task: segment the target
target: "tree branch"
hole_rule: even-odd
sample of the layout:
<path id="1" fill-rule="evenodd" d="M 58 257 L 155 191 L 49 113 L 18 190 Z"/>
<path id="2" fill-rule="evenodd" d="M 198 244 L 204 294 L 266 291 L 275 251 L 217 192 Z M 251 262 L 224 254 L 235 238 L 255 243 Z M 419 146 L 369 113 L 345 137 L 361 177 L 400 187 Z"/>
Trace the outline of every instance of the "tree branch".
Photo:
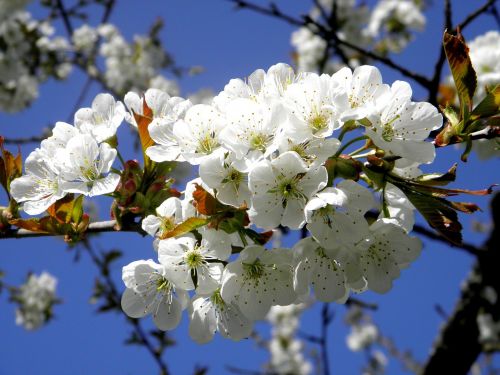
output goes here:
<path id="1" fill-rule="evenodd" d="M 73 34 L 73 27 L 69 18 L 69 16 L 65 7 L 62 0 L 56 0 L 56 6 L 62 19 L 69 38 L 71 38 Z"/>
<path id="2" fill-rule="evenodd" d="M 500 215 L 500 195 L 498 192 L 492 200 L 492 208 L 494 228 L 486 245 L 487 251 L 480 255 L 468 278 L 453 312 L 436 339 L 433 350 L 424 368 L 423 375 L 428 375 L 446 373 L 459 375 L 468 373 L 471 367 L 483 350 L 479 337 L 479 329 L 477 321 L 478 314 L 483 311 L 497 316 L 500 315 L 500 301 L 491 301 L 487 299 L 487 289 L 492 287 L 498 296 L 500 292 L 500 279 L 498 275 L 498 264 L 500 264 Z"/>
<path id="3" fill-rule="evenodd" d="M 462 30 L 466 27 L 478 17 L 482 14 L 486 12 L 487 12 L 490 7 L 494 6 L 497 0 L 488 0 L 484 5 L 480 7 L 470 14 L 460 23 L 456 26 L 461 30 Z"/>
<path id="4" fill-rule="evenodd" d="M 98 269 L 103 280 L 105 281 L 108 288 L 108 297 L 111 298 L 116 306 L 121 306 L 120 298 L 121 294 L 118 290 L 114 281 L 111 276 L 106 264 L 90 245 L 88 241 L 84 242 L 84 247 L 95 265 Z M 168 375 L 168 370 L 166 365 L 162 358 L 161 351 L 156 349 L 149 339 L 147 334 L 143 329 L 139 319 L 134 319 L 125 315 L 127 322 L 133 327 L 134 331 L 141 343 L 148 351 L 154 359 L 160 370 L 160 375 Z"/>
<path id="5" fill-rule="evenodd" d="M 117 231 L 115 228 L 116 224 L 116 220 L 110 220 L 108 221 L 94 222 L 89 224 L 88 230 L 84 233 L 93 233 L 116 232 L 135 232 L 143 234 L 144 232 L 139 224 L 133 223 L 123 227 Z M 41 232 L 35 232 L 24 229 L 13 229 L 0 234 L 0 240 L 3 239 L 15 238 L 17 239 L 22 238 L 39 237 L 56 236 L 60 236 L 57 234 Z"/>
<path id="6" fill-rule="evenodd" d="M 330 46 L 332 41 L 337 45 L 349 48 L 365 56 L 381 63 L 399 72 L 405 76 L 413 80 L 426 88 L 430 87 L 431 80 L 423 75 L 413 72 L 396 63 L 389 58 L 385 57 L 364 49 L 348 41 L 337 38 L 336 29 L 332 29 L 321 24 L 313 20 L 308 16 L 304 16 L 302 20 L 286 14 L 279 9 L 272 1 L 267 8 L 244 0 L 227 0 L 233 3 L 239 8 L 245 8 L 261 14 L 282 20 L 292 25 L 300 27 L 307 27 L 310 31 L 324 39 Z"/>

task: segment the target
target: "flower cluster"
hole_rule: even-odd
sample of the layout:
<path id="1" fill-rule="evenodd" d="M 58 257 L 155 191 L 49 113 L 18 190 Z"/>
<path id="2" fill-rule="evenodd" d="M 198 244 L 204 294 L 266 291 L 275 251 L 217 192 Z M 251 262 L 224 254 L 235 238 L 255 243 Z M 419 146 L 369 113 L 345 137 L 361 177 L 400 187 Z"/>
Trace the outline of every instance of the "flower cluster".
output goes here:
<path id="1" fill-rule="evenodd" d="M 296 337 L 299 326 L 299 321 L 301 313 L 307 308 L 307 304 L 297 304 L 286 306 L 273 306 L 267 315 L 267 319 L 272 326 L 271 339 L 268 344 L 271 357 L 267 366 L 268 372 L 279 374 L 289 374 L 306 375 L 312 373 L 312 365 L 305 357 L 303 353 L 304 349 L 304 344 L 300 339 Z"/>
<path id="2" fill-rule="evenodd" d="M 129 43 L 115 26 L 111 24 L 102 24 L 97 29 L 85 24 L 75 30 L 72 37 L 75 49 L 84 54 L 92 52 L 99 37 L 103 39 L 98 51 L 98 56 L 103 58 L 105 69 L 103 78 L 106 85 L 116 93 L 125 93 L 129 90 L 142 91 L 149 87 L 161 89 L 172 95 L 177 94 L 179 90 L 175 82 L 167 79 L 160 74 L 160 70 L 171 64 L 171 60 L 164 50 L 155 33 L 148 35 L 135 35 L 133 43 Z M 92 66 L 88 72 L 93 75 Z"/>
<path id="3" fill-rule="evenodd" d="M 142 221 L 142 228 L 153 237 L 158 260 L 138 260 L 122 268 L 126 289 L 122 299 L 123 310 L 132 318 L 151 314 L 158 329 L 167 330 L 177 327 L 184 309 L 188 309 L 191 336 L 198 342 L 209 342 L 216 331 L 236 341 L 249 335 L 254 321 L 265 318 L 272 306 L 285 306 L 305 300 L 312 291 L 317 300 L 345 302 L 351 291 L 360 292 L 368 289 L 380 293 L 390 291 L 393 280 L 420 254 L 421 242 L 408 234 L 413 225 L 413 207 L 399 187 L 384 180 L 375 184 L 366 174 L 360 174 L 361 158 L 386 156 L 385 160 L 392 160 L 391 175 L 397 178 L 419 175 L 419 164 L 432 162 L 435 154 L 433 145 L 425 140 L 431 131 L 441 126 L 442 117 L 430 103 L 413 103 L 410 85 L 399 80 L 387 86 L 376 67 L 361 66 L 352 71 L 346 67 L 332 75 L 309 73 L 296 74 L 287 64 L 276 64 L 267 71 L 257 70 L 246 80 L 232 79 L 210 104 L 195 104 L 157 89 L 150 89 L 142 96 L 130 91 L 124 98 L 125 106 L 106 94 L 100 94 L 89 108 L 80 109 L 75 115 L 75 126 L 58 122 L 52 136 L 27 158 L 25 175 L 12 181 L 11 194 L 29 214 L 40 213 L 69 192 L 91 196 L 114 192 L 121 177 L 110 169 L 118 152 L 105 141 L 113 137 L 123 118 L 138 129 L 144 137 L 144 119 L 148 119 L 147 132 L 151 141 L 144 150 L 146 157 L 157 163 L 183 162 L 198 167 L 199 177 L 188 183 L 181 197 L 170 196 Z M 267 248 L 263 246 L 272 232 L 259 233 L 259 229 L 279 231 L 283 226 L 293 230 L 306 229 L 311 234 L 290 248 Z M 366 214 L 377 205 L 371 190 L 358 182 L 362 177 L 382 192 L 383 205 L 379 219 L 367 221 Z M 364 145 L 348 155 L 342 153 L 358 141 Z M 343 137 L 349 133 L 357 136 L 346 142 Z M 332 165 L 347 164 L 337 172 Z"/>
<path id="4" fill-rule="evenodd" d="M 59 79 L 66 78 L 71 69 L 71 64 L 68 63 L 66 54 L 70 49 L 68 41 L 61 37 L 52 37 L 54 30 L 48 21 L 38 21 L 32 18 L 31 14 L 22 9 L 26 1 L 4 2 L 0 6 L 0 69 L 3 73 L 0 77 L 0 110 L 8 112 L 20 111 L 29 105 L 38 95 L 38 85 L 51 77 Z"/>
<path id="5" fill-rule="evenodd" d="M 317 22 L 322 22 L 321 18 L 323 11 L 328 13 L 333 10 L 335 5 L 336 27 L 335 31 L 339 39 L 350 42 L 355 40 L 358 47 L 377 50 L 377 52 L 384 54 L 391 52 L 400 52 L 412 40 L 412 32 L 421 30 L 425 27 L 426 19 L 422 11 L 422 5 L 420 1 L 408 0 L 379 0 L 372 10 L 365 3 L 354 0 L 319 0 L 310 12 L 310 17 Z M 318 27 L 312 23 L 293 32 L 291 36 L 291 43 L 296 52 L 295 57 L 297 67 L 299 71 L 317 71 L 321 65 L 322 71 L 333 72 L 338 69 L 341 64 L 335 61 L 324 61 L 327 44 L 325 40 L 316 34 Z M 360 66 L 360 56 L 355 52 L 340 45 L 338 47 L 351 66 Z M 322 11 L 317 7 L 323 7 Z"/>
<path id="6" fill-rule="evenodd" d="M 52 306 L 58 302 L 56 295 L 57 278 L 46 272 L 42 272 L 40 275 L 30 274 L 25 284 L 24 284 L 12 291 L 11 300 L 15 302 L 19 305 L 16 311 L 16 324 L 21 325 L 28 330 L 34 330 L 40 327 L 52 317 Z"/>
<path id="7" fill-rule="evenodd" d="M 154 246 L 158 253 L 158 263 L 152 260 L 135 261 L 123 269 L 123 278 L 127 288 L 122 301 L 123 310 L 133 318 L 151 314 L 158 328 L 171 329 L 178 324 L 183 308 L 189 308 L 190 334 L 197 342 L 207 342 L 217 330 L 224 336 L 236 340 L 248 335 L 255 320 L 263 319 L 273 306 L 285 306 L 304 299 L 312 290 L 317 299 L 326 302 L 347 300 L 351 290 L 358 292 L 369 289 L 383 294 L 391 289 L 393 280 L 420 254 L 421 242 L 407 234 L 413 224 L 413 207 L 398 187 L 387 184 L 384 194 L 384 209 L 379 219 L 369 224 L 364 215 L 377 206 L 373 194 L 364 186 L 352 179 L 330 183 L 325 163 L 358 139 L 366 142 L 362 150 L 372 149 L 368 154 L 381 153 L 399 159 L 394 172 L 405 176 L 418 173 L 418 164 L 433 162 L 434 146 L 425 140 L 431 130 L 441 127 L 442 117 L 431 104 L 411 102 L 411 89 L 407 83 L 398 81 L 391 86 L 384 84 L 379 71 L 374 67 L 362 66 L 353 71 L 345 68 L 332 75 L 296 74 L 287 64 L 277 64 L 267 71 L 257 70 L 245 81 L 235 78 L 208 104 L 194 104 L 157 90 L 148 90 L 143 98 L 133 93 L 126 94 L 125 103 L 137 113 L 145 104 L 153 111 L 148 133 L 156 144 L 146 149 L 146 154 L 155 162 L 176 161 L 199 166 L 199 177 L 187 184 L 183 198 L 171 197 L 142 222 L 143 229 L 155 237 Z M 307 228 L 311 235 L 291 248 L 264 248 L 249 232 L 250 228 L 275 229 L 281 226 L 296 229 Z M 220 220 L 200 210 L 197 194 L 201 191 L 215 198 L 222 210 L 245 211 L 246 221 L 237 228 L 219 225 Z M 207 220 L 189 233 L 170 238 L 173 229 L 195 218 Z M 333 136 L 349 131 L 365 134 L 345 144 Z M 367 156 L 356 151 L 351 154 L 353 159 Z M 235 260 L 230 254 L 240 253 Z"/>
<path id="8" fill-rule="evenodd" d="M 120 179 L 118 174 L 111 172 L 112 165 L 117 155 L 117 150 L 111 147 L 106 141 L 114 136 L 125 115 L 125 109 L 122 103 L 116 102 L 110 94 L 99 94 L 92 103 L 92 108 L 83 108 L 77 111 L 74 118 L 75 126 L 62 122 L 56 123 L 51 137 L 42 141 L 40 147 L 34 150 L 27 158 L 25 162 L 25 174 L 12 182 L 10 193 L 16 201 L 22 203 L 24 211 L 31 215 L 40 214 L 58 200 L 70 193 L 75 193 L 91 196 L 113 193 Z"/>

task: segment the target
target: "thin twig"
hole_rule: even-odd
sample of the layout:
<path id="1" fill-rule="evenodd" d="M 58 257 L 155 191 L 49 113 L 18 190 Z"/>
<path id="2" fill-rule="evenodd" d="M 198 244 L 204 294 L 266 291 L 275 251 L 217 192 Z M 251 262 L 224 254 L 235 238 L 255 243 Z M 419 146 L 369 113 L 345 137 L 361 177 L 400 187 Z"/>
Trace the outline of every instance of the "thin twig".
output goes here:
<path id="1" fill-rule="evenodd" d="M 465 28 L 478 17 L 482 14 L 486 12 L 487 12 L 490 7 L 494 6 L 497 0 L 488 0 L 485 4 L 477 9 L 473 12 L 468 15 L 462 22 L 457 25 L 458 29 L 462 30 Z"/>
<path id="2" fill-rule="evenodd" d="M 292 25 L 300 27 L 306 27 L 315 34 L 320 36 L 326 41 L 333 40 L 337 45 L 349 48 L 371 59 L 376 60 L 410 78 L 424 87 L 428 88 L 432 80 L 420 74 L 413 72 L 406 68 L 396 63 L 391 59 L 387 57 L 379 55 L 371 51 L 369 51 L 349 42 L 349 41 L 338 38 L 336 30 L 332 30 L 311 19 L 309 16 L 305 16 L 303 20 L 288 15 L 281 11 L 274 3 L 270 3 L 269 7 L 265 7 L 249 2 L 242 0 L 227 0 L 237 5 L 240 8 L 245 8 L 261 14 L 280 19 L 287 22 Z"/>
<path id="3" fill-rule="evenodd" d="M 65 7 L 63 3 L 63 0 L 56 0 L 56 5 L 60 15 L 61 15 L 62 20 L 68 35 L 71 38 L 73 34 L 73 27 L 69 18 L 69 16 Z"/>
<path id="4" fill-rule="evenodd" d="M 329 304 L 324 302 L 323 306 L 321 316 L 322 314 L 321 335 L 321 345 L 320 343 L 321 351 L 321 355 L 323 367 L 323 375 L 330 375 L 330 368 L 328 352 L 328 329 L 333 317 L 329 310 Z"/>
<path id="5" fill-rule="evenodd" d="M 116 305 L 120 307 L 120 296 L 121 294 L 118 289 L 103 261 L 96 253 L 88 241 L 84 241 L 84 247 L 95 265 L 96 265 L 110 292 L 110 296 Z M 135 332 L 143 344 L 159 366 L 161 375 L 168 375 L 168 370 L 166 365 L 162 358 L 161 354 L 150 341 L 147 334 L 143 330 L 140 320 L 131 318 L 127 316 L 127 322 L 133 326 Z"/>
<path id="6" fill-rule="evenodd" d="M 500 30 L 500 15 L 495 5 L 492 5 L 489 11 L 489 12 L 494 18 L 497 24 L 497 26 Z"/>
<path id="7" fill-rule="evenodd" d="M 111 220 L 107 221 L 95 222 L 89 224 L 88 230 L 84 233 L 94 233 L 115 232 L 132 232 L 143 233 L 141 228 L 139 224 L 133 224 L 126 226 L 122 228 L 118 231 L 115 228 L 116 224 L 116 220 Z M 0 240 L 3 239 L 15 238 L 17 239 L 22 238 L 39 237 L 56 236 L 60 236 L 57 234 L 41 232 L 34 232 L 29 230 L 23 229 L 13 229 L 6 232 L 0 234 Z"/>

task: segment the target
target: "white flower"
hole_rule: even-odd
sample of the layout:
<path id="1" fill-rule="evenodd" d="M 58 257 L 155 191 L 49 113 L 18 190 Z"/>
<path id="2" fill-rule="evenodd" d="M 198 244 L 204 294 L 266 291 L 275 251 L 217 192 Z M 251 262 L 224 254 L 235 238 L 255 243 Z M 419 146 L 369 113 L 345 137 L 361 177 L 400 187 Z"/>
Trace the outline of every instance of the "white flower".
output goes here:
<path id="1" fill-rule="evenodd" d="M 296 83 L 290 85 L 284 95 L 284 102 L 291 114 L 290 121 L 285 130 L 286 136 L 298 142 L 303 142 L 314 137 L 323 138 L 330 136 L 334 130 L 341 126 L 339 119 L 340 114 L 339 110 L 340 106 L 344 102 L 338 102 L 345 99 L 345 92 L 343 87 L 336 85 L 331 76 L 324 74 L 320 76 L 316 74 L 309 74 L 303 79 Z"/>
<path id="2" fill-rule="evenodd" d="M 352 351 L 359 351 L 365 349 L 376 341 L 378 337 L 378 330 L 376 326 L 370 323 L 366 323 L 362 324 L 359 324 L 352 326 L 352 329 L 346 340 L 348 348 Z"/>
<path id="3" fill-rule="evenodd" d="M 235 161 L 233 156 L 228 153 L 218 153 L 207 158 L 201 162 L 199 169 L 199 174 L 203 182 L 213 189 L 217 191 L 216 197 L 220 202 L 237 207 L 241 206 L 245 203 L 250 206 L 251 194 L 248 185 L 248 178 L 244 170 L 248 169 L 245 164 L 240 161 Z"/>
<path id="4" fill-rule="evenodd" d="M 73 45 L 76 50 L 88 53 L 93 49 L 96 42 L 97 42 L 98 36 L 97 30 L 91 27 L 84 23 L 83 25 L 75 29 L 72 36 Z"/>
<path id="5" fill-rule="evenodd" d="M 306 304 L 294 304 L 286 306 L 273 306 L 270 310 L 266 318 L 272 326 L 272 336 L 269 342 L 270 360 L 266 367 L 273 373 L 282 374 L 288 374 L 305 375 L 312 373 L 312 366 L 306 359 L 303 354 L 304 348 L 303 342 L 296 337 L 296 332 L 300 325 L 299 316 L 307 306 Z"/>
<path id="6" fill-rule="evenodd" d="M 190 164 L 197 165 L 210 154 L 221 150 L 220 145 L 219 134 L 225 125 L 225 121 L 222 115 L 214 107 L 203 104 L 199 104 L 189 108 L 185 114 L 185 118 L 177 121 L 173 127 L 173 133 L 177 140 L 180 148 L 181 154 Z"/>
<path id="7" fill-rule="evenodd" d="M 153 320 L 157 328 L 161 330 L 170 330 L 175 328 L 180 322 L 182 311 L 187 305 L 188 299 L 188 295 L 184 290 L 176 289 L 175 285 L 165 276 L 165 268 L 151 260 L 140 260 L 131 263 L 123 268 L 122 277 L 127 288 L 122 296 L 121 305 L 124 312 L 129 316 L 133 318 L 139 318 L 149 314 L 153 314 Z"/>
<path id="8" fill-rule="evenodd" d="M 143 110 L 143 100 L 153 112 L 153 118 L 148 127 L 149 134 L 156 144 L 150 147 L 146 150 L 146 154 L 153 160 L 158 162 L 165 161 L 185 161 L 180 155 L 180 151 L 176 137 L 173 134 L 173 127 L 175 122 L 184 118 L 186 112 L 192 105 L 190 101 L 179 97 L 171 97 L 165 92 L 155 89 L 149 89 L 145 94 L 144 98 L 140 99 L 136 93 L 128 93 L 125 98 L 128 104 L 134 112 L 142 114 Z M 136 123 L 134 119 L 131 123 Z"/>
<path id="9" fill-rule="evenodd" d="M 98 94 L 93 101 L 91 108 L 80 108 L 75 114 L 75 126 L 83 133 L 90 134 L 100 143 L 114 136 L 118 128 L 121 124 L 125 115 L 125 110 L 124 105 L 120 102 L 116 102 L 110 94 Z"/>
<path id="10" fill-rule="evenodd" d="M 346 278 L 343 266 L 335 259 L 332 251 L 324 248 L 311 237 L 307 237 L 297 243 L 293 248 L 295 269 L 294 276 L 294 287 L 297 294 L 302 295 L 307 294 L 311 285 L 314 289 L 314 293 L 317 299 L 324 302 L 333 302 L 331 301 L 344 302 L 347 298 L 350 289 L 346 285 Z"/>
<path id="11" fill-rule="evenodd" d="M 485 88 L 487 86 L 494 87 L 495 85 L 500 83 L 500 51 L 498 47 L 500 43 L 500 32 L 496 30 L 491 30 L 484 34 L 477 37 L 468 43 L 470 59 L 477 75 L 477 90 L 474 97 L 474 103 L 478 104 L 484 97 L 486 93 Z"/>
<path id="12" fill-rule="evenodd" d="M 366 29 L 367 33 L 373 37 L 377 37 L 385 31 L 388 35 L 384 35 L 386 44 L 388 48 L 396 52 L 404 48 L 411 38 L 409 31 L 417 30 L 421 30 L 425 27 L 426 19 L 420 8 L 415 1 L 409 0 L 380 0 L 377 4 L 372 13 L 368 25 Z"/>
<path id="13" fill-rule="evenodd" d="M 291 43 L 297 53 L 297 62 L 298 70 L 306 72 L 309 71 L 317 71 L 319 64 L 323 58 L 326 46 L 325 40 L 319 36 L 313 33 L 307 27 L 302 27 L 291 34 Z"/>
<path id="14" fill-rule="evenodd" d="M 175 226 L 183 221 L 181 200 L 176 197 L 170 197 L 163 202 L 156 210 L 157 215 L 149 215 L 143 219 L 141 225 L 142 229 L 152 236 L 161 238 L 166 233 L 172 230 Z"/>
<path id="15" fill-rule="evenodd" d="M 65 148 L 59 154 L 59 167 L 61 171 L 61 175 L 65 181 L 61 183 L 61 188 L 66 192 L 79 193 L 90 196 L 100 195 L 110 193 L 114 191 L 120 180 L 120 176 L 115 173 L 108 173 L 116 157 L 117 151 L 111 147 L 106 143 L 97 144 L 96 140 L 91 136 L 86 134 L 76 136 L 69 140 Z"/>
<path id="16" fill-rule="evenodd" d="M 389 219 L 379 219 L 370 226 L 371 235 L 374 237 L 368 249 L 360 250 L 360 266 L 363 271 L 364 278 L 366 279 L 368 288 L 378 293 L 387 293 L 392 287 L 392 281 L 400 276 L 400 268 L 405 268 L 418 257 L 421 251 L 422 244 L 419 238 L 408 236 L 405 231 L 394 222 Z"/>
<path id="17" fill-rule="evenodd" d="M 431 103 L 421 102 L 416 103 L 410 101 L 411 95 L 411 87 L 406 82 L 396 81 L 391 87 L 390 94 L 385 96 L 378 104 L 378 113 L 373 112 L 369 117 L 372 126 L 366 129 L 366 133 L 379 148 L 414 162 L 425 163 L 431 163 L 435 156 L 435 148 L 433 144 L 425 141 L 431 131 L 440 128 L 442 124 L 442 116 Z"/>
<path id="18" fill-rule="evenodd" d="M 36 215 L 41 213 L 58 200 L 62 198 L 67 194 L 61 187 L 62 182 L 53 163 L 41 149 L 37 149 L 28 156 L 25 162 L 25 175 L 13 180 L 10 186 L 10 192 L 12 196 L 17 202 L 22 203 L 22 207 L 25 212 L 31 215 Z"/>
<path id="19" fill-rule="evenodd" d="M 374 200 L 372 195 L 369 190 L 351 180 L 343 180 L 334 188 L 327 188 L 320 192 L 308 202 L 304 209 L 307 223 L 307 228 L 318 241 L 325 247 L 331 248 L 334 243 L 337 246 L 354 246 L 361 242 L 369 237 L 368 225 L 363 215 L 369 210 L 374 207 Z"/>
<path id="20" fill-rule="evenodd" d="M 232 79 L 216 97 L 212 100 L 215 107 L 224 113 L 228 113 L 227 106 L 233 101 L 240 98 L 249 99 L 259 104 L 273 99 L 280 99 L 292 83 L 299 81 L 305 76 L 303 73 L 296 75 L 293 69 L 288 65 L 281 62 L 270 67 L 266 73 L 262 68 L 255 71 L 244 81 L 240 79 Z"/>
<path id="21" fill-rule="evenodd" d="M 235 302 L 229 303 L 223 300 L 219 288 L 208 296 L 196 295 L 192 301 L 192 311 L 190 315 L 189 335 L 198 343 L 205 343 L 211 341 L 216 330 L 224 337 L 238 341 L 251 335 L 253 323 L 243 315 Z"/>
<path id="22" fill-rule="evenodd" d="M 251 99 L 257 101 L 260 96 L 262 85 L 263 87 L 264 78 L 266 73 L 262 69 L 258 69 L 249 76 L 246 82 L 240 79 L 231 79 L 228 84 L 224 88 L 224 90 L 214 97 L 213 102 L 214 106 L 219 110 L 225 113 L 227 112 L 226 108 L 233 100 L 240 98 Z"/>
<path id="23" fill-rule="evenodd" d="M 341 121 L 345 122 L 349 120 L 358 120 L 368 117 L 375 109 L 375 101 L 386 94 L 389 90 L 388 85 L 383 84 L 381 73 L 376 67 L 365 65 L 356 68 L 353 73 L 349 68 L 344 68 L 335 73 L 332 77 L 332 81 L 344 88 L 346 96 L 337 100 L 342 109 L 346 109 L 341 113 Z"/>
<path id="24" fill-rule="evenodd" d="M 287 137 L 280 137 L 279 146 L 279 152 L 282 153 L 289 151 L 295 151 L 307 164 L 311 169 L 322 165 L 330 157 L 334 155 L 341 145 L 337 138 L 329 138 L 325 139 L 315 138 L 301 142 L 297 142 Z"/>
<path id="25" fill-rule="evenodd" d="M 264 247 L 251 245 L 244 248 L 237 260 L 228 264 L 223 273 L 221 295 L 225 302 L 236 302 L 243 314 L 250 320 L 264 319 L 272 305 L 289 305 L 295 301 L 296 295 L 293 288 L 292 269 L 291 265 L 292 257 L 291 251 L 287 249 L 274 249 L 268 252 Z"/>
<path id="26" fill-rule="evenodd" d="M 311 196 L 327 185 L 327 172 L 323 166 L 309 170 L 306 164 L 296 152 L 285 152 L 272 161 L 262 160 L 249 172 L 249 186 L 252 193 L 252 208 L 249 213 L 251 220 L 254 224 L 264 228 L 276 228 L 280 223 L 293 229 L 301 228 L 305 224 L 304 207 Z"/>
<path id="27" fill-rule="evenodd" d="M 219 281 L 224 268 L 222 262 L 228 259 L 232 251 L 230 238 L 225 232 L 212 229 L 200 230 L 202 237 L 201 243 L 191 236 L 187 236 L 173 239 L 161 240 L 158 245 L 158 250 L 159 262 L 165 266 L 169 277 L 176 285 L 186 290 L 196 289 L 199 294 L 209 293 L 215 291 L 219 286 Z M 197 286 L 193 280 L 193 276 L 196 280 Z"/>
<path id="28" fill-rule="evenodd" d="M 57 122 L 52 130 L 52 134 L 49 138 L 42 140 L 41 144 L 41 148 L 49 159 L 54 159 L 54 162 L 57 158 L 57 155 L 61 149 L 65 148 L 70 139 L 82 133 L 75 127 L 69 124 L 62 122 Z"/>
<path id="29" fill-rule="evenodd" d="M 236 157 L 239 159 L 246 157 L 256 160 L 260 157 L 266 157 L 273 153 L 277 148 L 276 137 L 281 127 L 286 120 L 287 116 L 283 106 L 275 102 L 271 102 L 257 103 L 249 99 L 238 98 L 231 102 L 226 108 L 227 125 L 220 135 L 220 140 L 224 147 L 235 153 Z"/>
<path id="30" fill-rule="evenodd" d="M 383 202 L 386 206 L 388 215 L 387 217 L 397 221 L 398 225 L 402 227 L 406 232 L 410 232 L 413 228 L 415 222 L 414 213 L 415 208 L 403 192 L 396 186 L 388 182 L 383 191 Z M 383 209 L 378 217 L 381 218 L 386 217 Z"/>
<path id="31" fill-rule="evenodd" d="M 57 279 L 47 272 L 43 272 L 39 275 L 31 274 L 26 283 L 22 285 L 17 289 L 13 291 L 12 299 L 19 305 L 16 311 L 16 324 L 21 325 L 28 330 L 33 330 L 40 327 L 52 317 L 52 307 L 57 301 L 56 293 Z"/>

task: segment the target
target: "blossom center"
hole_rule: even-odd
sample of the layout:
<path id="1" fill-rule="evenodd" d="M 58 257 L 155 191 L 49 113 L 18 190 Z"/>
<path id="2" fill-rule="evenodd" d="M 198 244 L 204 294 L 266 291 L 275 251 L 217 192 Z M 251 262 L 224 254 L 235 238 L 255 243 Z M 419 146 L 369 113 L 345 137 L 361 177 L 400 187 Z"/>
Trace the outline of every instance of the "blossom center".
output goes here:
<path id="1" fill-rule="evenodd" d="M 226 304 L 224 300 L 222 298 L 220 292 L 220 288 L 214 292 L 210 298 L 211 301 L 213 305 L 222 310 L 223 309 L 225 308 Z"/>
<path id="2" fill-rule="evenodd" d="M 171 290 L 172 286 L 172 285 L 167 279 L 162 276 L 159 276 L 156 281 L 156 290 L 159 292 L 168 292 Z"/>
<path id="3" fill-rule="evenodd" d="M 196 268 L 202 265 L 204 259 L 201 253 L 196 249 L 194 249 L 186 253 L 185 258 L 185 262 L 191 270 L 192 269 Z"/>
<path id="4" fill-rule="evenodd" d="M 314 134 L 328 127 L 329 120 L 327 115 L 323 113 L 317 113 L 310 117 L 308 123 Z"/>
<path id="5" fill-rule="evenodd" d="M 264 266 L 258 259 L 251 263 L 243 263 L 243 268 L 245 272 L 246 276 L 246 278 L 253 280 L 257 280 L 261 278 L 264 274 L 265 271 Z"/>
<path id="6" fill-rule="evenodd" d="M 401 117 L 398 115 L 391 120 L 387 123 L 386 122 L 383 126 L 381 137 L 387 142 L 391 142 L 393 140 L 394 134 L 393 123 Z"/>
<path id="7" fill-rule="evenodd" d="M 199 139 L 198 145 L 197 152 L 205 154 L 210 154 L 214 149 L 218 147 L 218 143 L 216 139 L 215 138 L 215 133 L 213 132 Z"/>
<path id="8" fill-rule="evenodd" d="M 271 139 L 271 136 L 261 133 L 255 133 L 257 134 L 252 134 L 250 140 L 250 145 L 251 149 L 257 150 L 263 152 L 265 152 L 267 144 L 268 144 Z"/>

